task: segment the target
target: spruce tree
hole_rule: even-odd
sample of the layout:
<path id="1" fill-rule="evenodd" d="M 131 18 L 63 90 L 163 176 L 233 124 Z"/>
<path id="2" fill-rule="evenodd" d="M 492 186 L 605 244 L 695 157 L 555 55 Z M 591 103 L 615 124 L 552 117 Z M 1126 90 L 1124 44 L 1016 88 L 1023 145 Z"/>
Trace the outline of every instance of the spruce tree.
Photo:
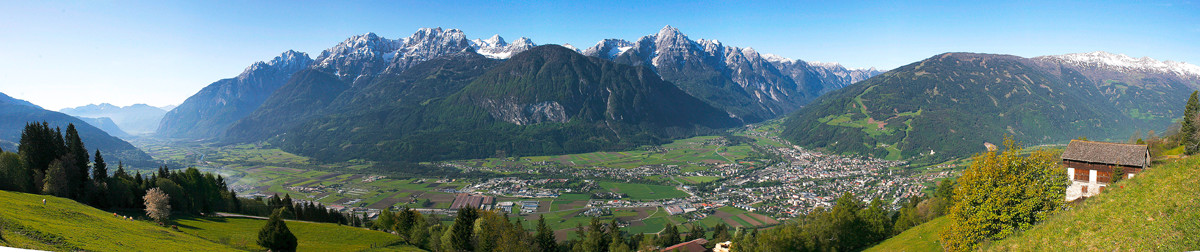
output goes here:
<path id="1" fill-rule="evenodd" d="M 88 165 L 90 161 L 88 153 L 80 137 L 76 128 L 73 124 L 68 124 L 64 138 L 67 149 L 67 154 L 74 169 L 71 173 L 72 177 L 71 181 L 77 194 L 75 196 L 77 199 L 82 198 L 89 182 L 89 178 L 90 174 Z"/>
<path id="2" fill-rule="evenodd" d="M 453 249 L 459 251 L 474 251 L 473 237 L 475 220 L 478 218 L 478 213 L 476 209 L 471 207 L 462 207 L 458 212 L 455 220 L 451 228 L 450 244 Z"/>
<path id="3" fill-rule="evenodd" d="M 550 229 L 546 223 L 544 215 L 541 215 L 538 222 L 537 227 L 537 232 L 535 236 L 535 243 L 540 251 L 545 252 L 553 251 L 557 251 L 557 244 L 554 235 L 554 231 Z"/>
<path id="4" fill-rule="evenodd" d="M 288 228 L 282 217 L 287 210 L 281 208 L 274 211 L 270 216 L 268 221 L 259 232 L 257 244 L 272 251 L 296 251 L 297 247 L 297 239 Z"/>
<path id="5" fill-rule="evenodd" d="M 92 170 L 92 179 L 96 181 L 105 181 L 108 177 L 107 166 L 101 154 L 100 150 L 96 150 L 94 156 L 94 162 Z"/>
<path id="6" fill-rule="evenodd" d="M 1195 154 L 1200 148 L 1197 141 L 1196 136 L 1198 128 L 1197 121 L 1197 113 L 1200 112 L 1200 101 L 1198 101 L 1198 91 L 1194 91 L 1187 102 L 1185 107 L 1184 116 L 1181 123 L 1179 143 L 1185 147 L 1185 153 L 1189 155 Z"/>

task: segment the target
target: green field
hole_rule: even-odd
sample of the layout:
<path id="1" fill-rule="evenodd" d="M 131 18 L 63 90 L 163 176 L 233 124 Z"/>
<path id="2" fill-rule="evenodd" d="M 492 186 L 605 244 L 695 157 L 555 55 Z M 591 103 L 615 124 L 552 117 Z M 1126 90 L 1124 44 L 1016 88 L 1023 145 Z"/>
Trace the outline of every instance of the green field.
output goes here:
<path id="1" fill-rule="evenodd" d="M 0 221 L 4 226 L 2 246 L 61 251 L 85 250 L 90 251 L 159 251 L 163 250 L 190 251 L 230 251 L 235 249 L 221 244 L 159 226 L 150 222 L 137 220 L 131 221 L 115 216 L 111 213 L 80 204 L 72 200 L 50 196 L 0 191 Z M 41 205 L 43 198 L 47 201 L 46 206 Z"/>
<path id="2" fill-rule="evenodd" d="M 688 197 L 687 193 L 678 190 L 674 187 L 670 186 L 656 185 L 636 184 L 613 182 L 601 182 L 600 186 L 605 189 L 618 193 L 623 193 L 628 195 L 631 199 L 638 200 L 652 200 L 678 198 Z"/>
<path id="3" fill-rule="evenodd" d="M 867 251 L 879 251 L 886 252 L 895 251 L 899 252 L 906 251 L 943 251 L 939 239 L 940 232 L 949 224 L 949 217 L 939 217 L 922 224 L 909 229 L 877 245 L 866 250 Z"/>
<path id="4" fill-rule="evenodd" d="M 369 249 L 373 247 L 384 247 L 398 242 L 400 238 L 384 232 L 326 223 L 314 223 L 294 221 L 288 221 L 287 226 L 297 237 L 299 251 L 359 251 Z M 207 218 L 191 217 L 176 220 L 178 226 L 185 233 L 227 245 L 238 249 L 249 250 L 264 250 L 255 243 L 258 230 L 265 225 L 266 220 L 245 218 Z M 422 251 L 412 247 L 406 247 L 396 244 L 394 249 L 400 251 Z"/>

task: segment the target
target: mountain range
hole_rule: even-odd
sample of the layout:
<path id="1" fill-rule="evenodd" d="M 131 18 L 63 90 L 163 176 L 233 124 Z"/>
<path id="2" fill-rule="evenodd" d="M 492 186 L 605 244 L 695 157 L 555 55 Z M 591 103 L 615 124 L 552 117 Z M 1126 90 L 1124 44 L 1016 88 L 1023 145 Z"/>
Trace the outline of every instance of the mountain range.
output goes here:
<path id="1" fill-rule="evenodd" d="M 927 159 L 934 161 L 966 156 L 984 150 L 984 143 L 998 144 L 1006 134 L 1029 145 L 1061 142 L 1079 137 L 1122 141 L 1138 132 L 1165 129 L 1182 114 L 1184 103 L 1191 92 L 1200 88 L 1200 68 L 1188 64 L 1141 59 L 1103 52 L 1025 58 L 1009 55 L 966 53 L 946 53 L 904 66 L 828 94 L 786 118 L 784 137 L 801 146 L 881 157 Z"/>
<path id="2" fill-rule="evenodd" d="M 27 123 L 34 123 L 47 122 L 50 126 L 64 129 L 70 124 L 74 124 L 89 153 L 99 149 L 108 161 L 114 163 L 121 161 L 127 164 L 142 167 L 150 167 L 154 165 L 150 156 L 135 147 L 130 143 L 108 134 L 104 131 L 78 118 L 58 112 L 43 109 L 26 101 L 13 98 L 0 93 L 0 147 L 6 151 L 15 152 L 21 137 L 22 131 Z"/>
<path id="3" fill-rule="evenodd" d="M 274 139 L 292 130 L 305 131 L 299 126 L 310 120 L 336 115 L 363 114 L 395 102 L 381 98 L 407 97 L 403 104 L 419 97 L 425 100 L 446 98 L 490 68 L 502 64 L 538 46 L 524 36 L 510 44 L 498 35 L 485 39 L 468 40 L 461 30 L 424 27 L 407 38 L 389 39 L 370 33 L 351 37 L 324 51 L 310 62 L 299 53 L 289 52 L 267 63 L 257 63 L 238 77 L 213 83 L 170 112 L 162 121 L 158 134 L 176 138 L 215 139 L 225 142 L 247 142 Z M 727 47 L 716 41 L 693 41 L 673 27 L 666 26 L 657 34 L 644 37 L 635 44 L 612 39 L 599 42 L 596 47 L 585 50 L 555 46 L 555 51 L 565 51 L 627 66 L 644 67 L 654 76 L 694 97 L 724 113 L 718 118 L 730 118 L 740 124 L 758 122 L 793 111 L 822 93 L 848 85 L 879 72 L 874 70 L 848 70 L 835 64 L 816 64 L 769 55 L 761 55 L 749 48 Z M 438 85 L 409 78 L 435 76 L 458 84 Z M 605 44 L 628 47 L 619 53 L 597 54 Z M 647 58 L 638 52 L 693 61 L 697 64 Z M 515 115 L 492 111 L 492 118 L 516 124 L 524 121 L 505 117 Z M 423 68 L 413 75 L 406 72 L 424 63 L 447 57 L 451 59 Z M 248 81 L 256 72 L 271 72 L 269 81 Z M 419 89 L 398 85 L 424 82 Z M 505 104 L 501 102 L 493 106 L 524 106 L 529 104 Z M 617 71 L 623 74 L 643 74 L 627 71 Z M 472 53 L 483 57 L 468 57 Z M 513 83 L 493 83 L 502 86 Z M 556 101 L 561 104 L 576 101 Z"/>
<path id="4" fill-rule="evenodd" d="M 1006 55 L 966 53 L 946 53 L 883 73 L 875 69 L 847 69 L 837 64 L 795 60 L 706 39 L 693 40 L 675 28 L 669 26 L 635 41 L 607 38 L 588 48 L 540 46 L 523 37 L 511 43 L 499 36 L 470 40 L 458 29 L 424 28 L 406 38 L 388 39 L 371 33 L 350 37 L 312 59 L 291 50 L 271 61 L 256 63 L 239 77 L 216 82 L 164 116 L 158 134 L 171 137 L 216 140 L 226 143 L 268 141 L 294 152 L 326 159 L 366 158 L 380 160 L 423 161 L 503 155 L 551 154 L 626 148 L 784 116 L 784 136 L 799 145 L 839 152 L 885 157 L 942 159 L 972 154 L 985 143 L 998 143 L 1005 134 L 1029 143 L 1051 143 L 1081 136 L 1117 140 L 1138 131 L 1165 128 L 1179 114 L 1180 97 L 1197 88 L 1198 68 L 1193 65 L 1099 52 L 1028 58 Z M 690 117 L 673 124 L 646 118 L 662 111 L 630 109 L 622 106 L 653 104 L 652 99 L 683 101 L 699 100 L 702 104 L 674 108 L 708 117 Z M 541 139 L 545 142 L 513 147 L 514 139 Z M 596 97 L 636 100 L 610 100 L 606 106 L 594 107 Z M 679 90 L 690 99 L 666 90 Z M 661 89 L 660 81 L 675 89 Z M 581 88 L 563 91 L 562 85 Z"/>
<path id="5" fill-rule="evenodd" d="M 85 118 L 107 118 L 119 128 L 122 133 L 107 130 L 105 131 L 116 136 L 127 133 L 131 135 L 138 135 L 154 133 L 156 130 L 163 116 L 168 112 L 164 109 L 144 104 L 134 104 L 129 106 L 121 107 L 106 103 L 94 104 L 72 108 L 65 108 L 58 111 L 69 115 Z"/>

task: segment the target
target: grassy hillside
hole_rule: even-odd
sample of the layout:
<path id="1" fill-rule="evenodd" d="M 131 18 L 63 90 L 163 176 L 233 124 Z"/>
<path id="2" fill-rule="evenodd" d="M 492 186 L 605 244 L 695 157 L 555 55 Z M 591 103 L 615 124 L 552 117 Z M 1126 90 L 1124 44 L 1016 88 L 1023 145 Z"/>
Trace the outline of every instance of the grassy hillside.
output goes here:
<path id="1" fill-rule="evenodd" d="M 383 232 L 326 223 L 316 223 L 288 221 L 287 226 L 296 236 L 298 240 L 298 251 L 358 251 L 370 249 L 374 247 L 385 247 L 373 251 L 422 251 L 413 247 L 405 246 L 386 247 L 397 242 L 399 237 Z M 230 246 L 237 249 L 254 250 L 265 250 L 255 243 L 259 229 L 266 224 L 266 220 L 245 218 L 184 218 L 176 220 L 182 232 Z"/>
<path id="2" fill-rule="evenodd" d="M 126 220 L 111 213 L 84 205 L 71 200 L 49 196 L 0 191 L 0 224 L 3 228 L 0 246 L 55 251 L 162 251 L 235 251 L 242 250 L 261 251 L 265 249 L 255 244 L 258 230 L 265 224 L 266 220 L 242 218 L 193 218 L 187 217 L 174 220 L 181 231 L 174 231 L 143 220 Z M 414 247 L 396 244 L 397 237 L 388 233 L 332 224 L 288 221 L 287 226 L 298 238 L 300 251 L 422 251 Z M 48 200 L 44 207 L 41 203 L 42 199 Z"/>
<path id="3" fill-rule="evenodd" d="M 877 245 L 865 251 L 892 251 L 896 252 L 913 251 L 942 251 L 939 239 L 940 232 L 949 225 L 950 221 L 949 217 L 939 217 L 912 228 Z"/>
<path id="4" fill-rule="evenodd" d="M 1200 156 L 1185 159 L 1168 161 L 1131 179 L 1116 183 L 1115 190 L 1106 190 L 1104 194 L 1089 199 L 1072 210 L 1064 212 L 1014 237 L 997 242 L 990 246 L 989 250 L 1056 251 L 1110 250 L 1155 251 L 1179 251 L 1200 249 L 1200 202 L 1200 188 L 1191 185 L 1200 178 Z"/>
<path id="5" fill-rule="evenodd" d="M 1185 159 L 1171 160 L 1158 164 L 1135 178 L 1119 182 L 1099 196 L 1093 197 L 1080 204 L 1071 205 L 1069 210 L 1060 213 L 1024 232 L 1010 238 L 985 245 L 986 250 L 1015 251 L 1083 251 L 1104 250 L 1157 251 L 1179 251 L 1200 249 L 1200 210 L 1200 188 L 1187 186 L 1200 178 L 1200 156 Z M 940 251 L 939 234 L 949 223 L 948 218 L 942 217 L 908 230 L 868 250 L 871 251 Z"/>
<path id="6" fill-rule="evenodd" d="M 0 241 L 0 246 L 18 247 L 43 250 L 132 251 L 155 251 L 164 249 L 182 251 L 229 251 L 235 249 L 183 233 L 170 230 L 145 221 L 131 221 L 116 217 L 110 213 L 80 204 L 72 200 L 49 196 L 0 191 L 0 222 L 3 226 L 4 241 Z M 43 207 L 41 199 L 47 199 L 47 204 Z"/>

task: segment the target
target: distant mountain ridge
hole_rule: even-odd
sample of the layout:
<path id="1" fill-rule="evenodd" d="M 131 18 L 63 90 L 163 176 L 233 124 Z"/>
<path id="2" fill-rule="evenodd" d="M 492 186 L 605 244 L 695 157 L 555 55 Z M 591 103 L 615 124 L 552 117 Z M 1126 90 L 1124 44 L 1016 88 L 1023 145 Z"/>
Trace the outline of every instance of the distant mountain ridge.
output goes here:
<path id="1" fill-rule="evenodd" d="M 118 133 L 111 131 L 116 136 L 122 137 L 121 135 L 127 133 L 133 135 L 149 134 L 155 132 L 162 118 L 168 112 L 160 108 L 151 106 L 144 104 L 134 104 L 129 106 L 121 107 L 106 103 L 100 104 L 93 104 L 72 108 L 65 108 L 58 111 L 73 116 L 91 118 L 109 118 L 122 132 Z"/>
<path id="2" fill-rule="evenodd" d="M 550 45 L 527 50 L 499 63 L 470 51 L 419 64 L 403 74 L 380 76 L 367 92 L 349 88 L 320 115 L 306 117 L 310 119 L 277 135 L 259 135 L 255 139 L 271 139 L 285 150 L 328 160 L 341 160 L 357 158 L 394 161 L 421 161 L 484 157 L 504 153 L 508 155 L 534 155 L 628 148 L 740 124 L 722 111 L 707 105 L 657 77 L 649 69 L 618 64 L 605 60 L 585 57 L 565 47 Z M 272 107 L 265 106 L 259 111 L 284 111 L 290 106 Z M 257 127 L 234 127 L 229 135 L 242 135 L 234 132 Z M 294 93 L 280 89 L 281 94 Z M 314 95 L 326 92 L 307 92 Z M 434 89 L 438 85 L 447 89 Z"/>
<path id="3" fill-rule="evenodd" d="M 74 116 L 77 118 L 89 124 L 102 130 L 112 136 L 124 139 L 131 137 L 131 135 L 123 131 L 111 118 L 105 117 L 94 118 L 88 117 L 84 117 Z"/>
<path id="4" fill-rule="evenodd" d="M 89 153 L 99 149 L 109 162 L 122 161 L 126 164 L 142 167 L 154 167 L 151 157 L 129 143 L 116 137 L 109 135 L 104 131 L 78 118 L 58 112 L 46 110 L 36 106 L 31 106 L 29 103 L 0 93 L 0 148 L 10 152 L 15 152 L 20 140 L 22 131 L 27 123 L 36 123 L 47 122 L 52 127 L 57 127 L 65 130 L 68 124 L 74 124 Z"/>
<path id="5" fill-rule="evenodd" d="M 257 62 L 248 67 L 237 77 L 219 80 L 207 86 L 164 115 L 156 132 L 159 136 L 174 138 L 190 138 L 201 139 L 218 137 L 232 124 L 254 111 L 269 96 L 282 85 L 296 72 L 307 67 L 313 61 L 307 54 L 289 50 L 267 62 Z"/>
<path id="6" fill-rule="evenodd" d="M 701 39 L 694 41 L 674 27 L 666 26 L 657 33 L 645 36 L 634 42 L 617 39 L 606 39 L 583 51 L 585 55 L 608 59 L 625 64 L 650 66 L 665 80 L 675 83 L 690 94 L 724 110 L 746 122 L 757 122 L 789 113 L 806 104 L 820 95 L 880 73 L 874 69 L 860 70 L 849 70 L 839 65 L 811 65 L 803 61 L 758 53 L 755 49 L 728 46 L 716 40 Z"/>
<path id="7" fill-rule="evenodd" d="M 784 123 L 784 137 L 801 146 L 881 157 L 938 160 L 966 156 L 983 150 L 984 142 L 999 143 L 1006 134 L 1028 144 L 1056 143 L 1083 136 L 1093 139 L 1125 140 L 1136 131 L 1162 130 L 1182 114 L 1183 105 L 1191 91 L 1200 89 L 1200 76 L 1177 70 L 1179 65 L 1165 68 L 1153 61 L 1143 61 L 1139 64 L 1112 63 L 1112 54 L 1098 53 L 1026 58 L 1009 55 L 966 53 L 945 53 L 898 68 L 867 80 L 830 93 L 788 117 Z"/>

